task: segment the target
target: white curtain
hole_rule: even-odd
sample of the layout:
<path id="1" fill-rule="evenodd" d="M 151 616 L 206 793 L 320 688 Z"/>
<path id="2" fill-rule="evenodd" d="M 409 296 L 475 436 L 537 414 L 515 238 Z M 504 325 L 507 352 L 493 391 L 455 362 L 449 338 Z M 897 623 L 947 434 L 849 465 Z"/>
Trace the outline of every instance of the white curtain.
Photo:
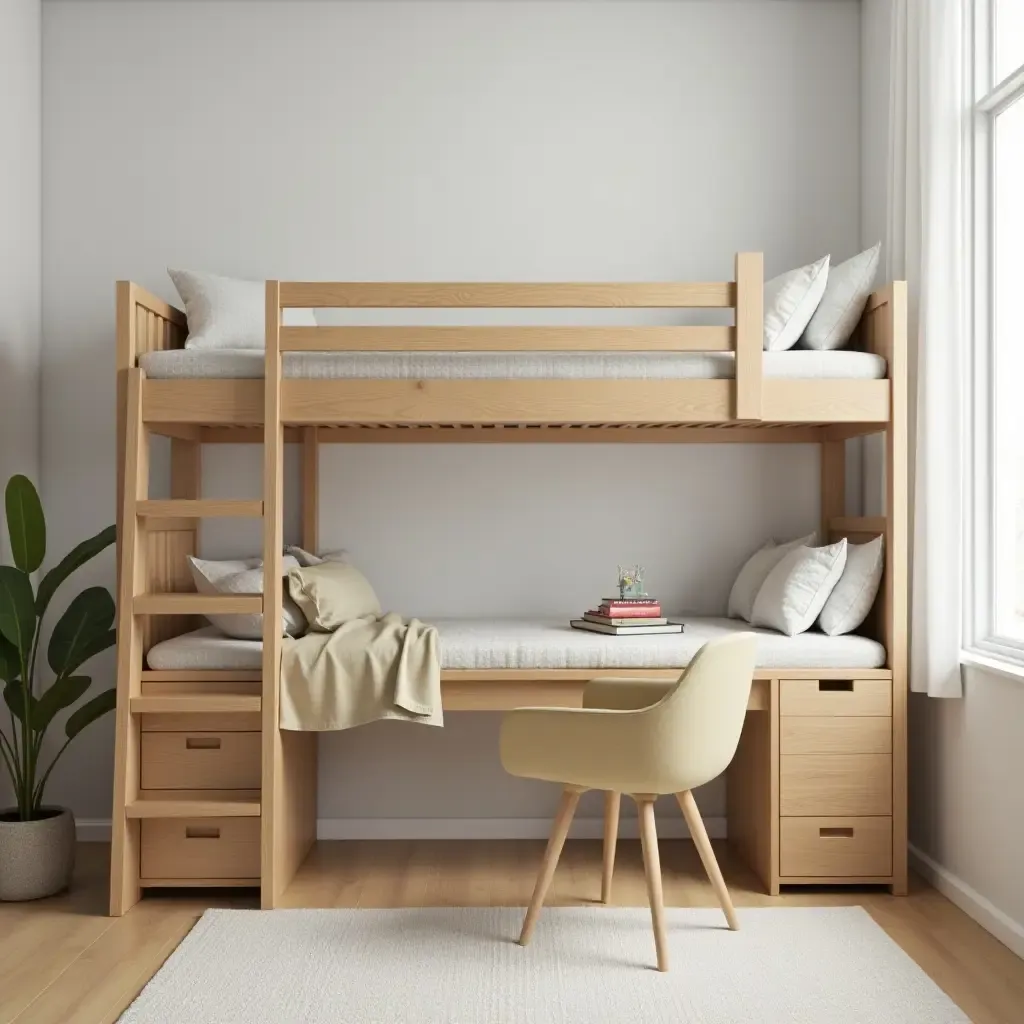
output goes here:
<path id="1" fill-rule="evenodd" d="M 962 451 L 964 422 L 962 390 L 969 344 L 965 256 L 966 140 L 970 122 L 964 71 L 965 0 L 893 0 L 891 37 L 887 233 L 888 278 L 908 280 L 911 401 L 910 407 L 912 555 L 910 674 L 912 690 L 937 697 L 962 696 L 960 656 L 964 584 L 962 570 L 964 474 Z"/>

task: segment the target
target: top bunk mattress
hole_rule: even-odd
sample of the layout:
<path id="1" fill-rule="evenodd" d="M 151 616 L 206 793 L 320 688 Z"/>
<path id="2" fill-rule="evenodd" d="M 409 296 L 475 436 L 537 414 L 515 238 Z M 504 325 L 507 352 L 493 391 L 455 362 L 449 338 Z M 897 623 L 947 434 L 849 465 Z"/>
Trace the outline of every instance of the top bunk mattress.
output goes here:
<path id="1" fill-rule="evenodd" d="M 286 378 L 319 380 L 336 379 L 727 379 L 735 378 L 735 355 L 730 352 L 348 352 L 328 353 L 292 352 L 283 354 L 283 371 Z M 259 349 L 210 351 L 179 349 L 144 353 L 138 363 L 152 379 L 245 379 L 264 377 L 264 351 Z M 809 379 L 885 379 L 887 369 L 886 359 L 872 353 L 848 350 L 830 351 L 794 350 L 763 353 L 763 374 L 770 378 Z"/>
<path id="2" fill-rule="evenodd" d="M 709 639 L 747 630 L 757 635 L 756 665 L 760 668 L 814 668 L 861 669 L 885 667 L 886 649 L 876 641 L 857 635 L 833 636 L 810 632 L 791 637 L 728 618 L 685 617 L 684 633 L 635 637 L 602 635 L 573 629 L 563 621 L 534 621 L 507 619 L 430 619 L 439 632 L 441 668 L 454 670 L 529 669 L 638 669 L 677 668 L 687 665 L 700 647 Z M 206 627 L 156 644 L 148 653 L 149 669 L 170 671 L 231 669 L 236 670 L 261 670 L 262 642 L 227 638 L 213 627 Z"/>

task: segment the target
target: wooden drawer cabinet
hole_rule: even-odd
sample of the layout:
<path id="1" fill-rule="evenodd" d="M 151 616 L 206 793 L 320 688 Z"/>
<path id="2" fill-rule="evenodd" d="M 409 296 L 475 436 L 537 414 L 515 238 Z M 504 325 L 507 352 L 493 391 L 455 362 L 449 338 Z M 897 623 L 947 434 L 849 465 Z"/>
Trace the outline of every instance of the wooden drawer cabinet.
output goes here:
<path id="1" fill-rule="evenodd" d="M 892 704 L 891 697 L 891 681 L 887 679 L 816 680 L 792 680 L 782 679 L 780 683 L 780 712 L 782 716 L 811 716 L 822 717 L 845 716 L 890 716 Z"/>
<path id="2" fill-rule="evenodd" d="M 780 875 L 795 877 L 887 877 L 892 871 L 892 819 L 888 817 L 795 817 L 780 819 Z"/>
<path id="3" fill-rule="evenodd" d="M 141 876 L 142 880 L 163 879 L 170 881 L 251 878 L 260 878 L 260 819 L 256 817 L 236 817 L 232 818 L 167 819 L 145 819 L 141 821 Z"/>
<path id="4" fill-rule="evenodd" d="M 892 754 L 787 754 L 780 757 L 780 813 L 784 816 L 837 816 L 892 815 Z"/>
<path id="5" fill-rule="evenodd" d="M 259 732 L 262 726 L 260 712 L 254 712 L 215 714 L 187 713 L 151 713 L 141 716 L 141 732 L 186 732 L 190 731 L 209 732 Z"/>
<path id="6" fill-rule="evenodd" d="M 782 754 L 819 754 L 892 753 L 892 719 L 879 716 L 841 717 L 785 716 L 781 719 L 780 736 L 780 750 Z"/>
<path id="7" fill-rule="evenodd" d="M 148 790 L 259 789 L 261 784 L 261 734 L 257 732 L 150 732 L 142 734 L 140 747 L 141 763 L 141 789 Z"/>

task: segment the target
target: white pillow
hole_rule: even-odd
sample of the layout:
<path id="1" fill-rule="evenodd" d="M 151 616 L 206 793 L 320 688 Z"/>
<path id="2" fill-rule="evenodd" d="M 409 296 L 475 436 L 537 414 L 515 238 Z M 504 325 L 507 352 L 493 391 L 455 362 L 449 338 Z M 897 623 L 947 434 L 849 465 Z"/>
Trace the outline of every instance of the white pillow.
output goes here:
<path id="1" fill-rule="evenodd" d="M 769 627 L 791 636 L 807 631 L 817 618 L 842 574 L 847 554 L 847 542 L 845 538 L 835 544 L 819 548 L 800 546 L 787 553 L 769 573 L 755 599 L 751 621 L 753 625 Z"/>
<path id="2" fill-rule="evenodd" d="M 764 283 L 764 323 L 763 346 L 765 351 L 784 351 L 793 347 L 804 332 L 824 294 L 829 273 L 829 257 L 826 256 L 814 263 L 780 275 Z"/>
<path id="3" fill-rule="evenodd" d="M 829 635 L 839 635 L 851 632 L 861 625 L 868 615 L 875 600 L 882 579 L 884 564 L 883 538 L 880 536 L 862 545 L 849 545 L 846 562 L 842 575 L 821 611 L 819 625 L 822 631 Z"/>
<path id="4" fill-rule="evenodd" d="M 185 307 L 189 332 L 185 348 L 202 350 L 239 349 L 263 349 L 265 345 L 265 282 L 242 280 L 184 270 L 167 269 Z M 311 309 L 285 309 L 282 322 L 288 326 L 317 326 Z"/>
<path id="5" fill-rule="evenodd" d="M 215 561 L 189 556 L 190 569 L 198 592 L 202 594 L 263 594 L 263 572 L 261 559 Z M 228 636 L 239 639 L 262 639 L 263 613 L 237 614 L 216 614 L 207 616 L 210 622 Z M 299 636 L 306 630 L 305 616 L 286 592 L 284 596 L 282 632 L 290 636 Z M 281 569 L 286 573 L 299 565 L 294 557 L 284 556 Z"/>
<path id="6" fill-rule="evenodd" d="M 858 324 L 873 286 L 880 258 L 880 242 L 873 247 L 830 269 L 824 294 L 800 341 L 804 347 L 817 350 L 834 350 L 846 345 Z"/>
<path id="7" fill-rule="evenodd" d="M 741 569 L 730 592 L 727 615 L 750 622 L 755 599 L 765 580 L 773 568 L 789 551 L 801 546 L 812 545 L 816 542 L 817 534 L 813 533 L 782 545 L 776 545 L 772 539 L 751 556 Z"/>

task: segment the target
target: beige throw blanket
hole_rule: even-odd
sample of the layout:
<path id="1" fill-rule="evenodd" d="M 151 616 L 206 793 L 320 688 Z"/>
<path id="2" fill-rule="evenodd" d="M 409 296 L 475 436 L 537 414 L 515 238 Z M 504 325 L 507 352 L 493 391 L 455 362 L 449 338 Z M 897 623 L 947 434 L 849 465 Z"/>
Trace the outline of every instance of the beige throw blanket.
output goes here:
<path id="1" fill-rule="evenodd" d="M 348 621 L 332 632 L 311 632 L 296 640 L 285 641 L 281 670 L 280 727 L 296 731 L 320 731 L 341 730 L 384 719 L 403 719 L 441 727 L 442 723 L 438 631 L 416 619 L 407 621 L 392 613 L 380 617 L 368 616 Z"/>

